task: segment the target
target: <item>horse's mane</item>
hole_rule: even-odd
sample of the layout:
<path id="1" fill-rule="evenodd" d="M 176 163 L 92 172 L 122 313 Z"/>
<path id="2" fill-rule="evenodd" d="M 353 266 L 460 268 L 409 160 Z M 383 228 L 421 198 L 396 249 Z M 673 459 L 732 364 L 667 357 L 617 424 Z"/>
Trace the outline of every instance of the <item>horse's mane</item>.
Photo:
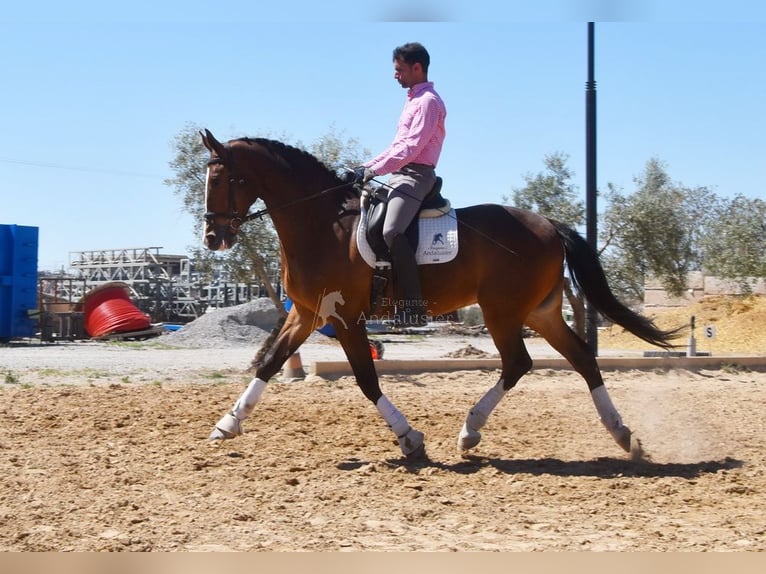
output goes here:
<path id="1" fill-rule="evenodd" d="M 336 172 L 312 154 L 307 151 L 279 141 L 266 138 L 241 137 L 231 141 L 240 141 L 249 144 L 258 144 L 285 163 L 289 168 L 300 172 L 317 171 L 326 175 L 332 182 L 332 186 L 339 188 L 333 193 L 345 210 L 356 210 L 359 206 L 359 193 L 354 186 L 344 184 Z"/>
<path id="2" fill-rule="evenodd" d="M 265 138 L 258 138 L 244 137 L 231 141 L 242 141 L 251 144 L 257 144 L 265 148 L 271 153 L 283 159 L 292 168 L 301 170 L 304 169 L 318 169 L 326 173 L 337 180 L 339 178 L 336 172 L 308 151 L 293 146 L 279 141 Z"/>

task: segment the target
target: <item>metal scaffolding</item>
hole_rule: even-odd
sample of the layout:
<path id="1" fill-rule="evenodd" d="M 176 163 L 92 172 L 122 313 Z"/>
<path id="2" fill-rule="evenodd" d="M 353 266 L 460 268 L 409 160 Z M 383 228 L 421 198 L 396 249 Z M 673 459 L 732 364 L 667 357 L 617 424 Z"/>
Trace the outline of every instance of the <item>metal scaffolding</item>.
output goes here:
<path id="1" fill-rule="evenodd" d="M 90 250 L 70 253 L 70 273 L 52 273 L 40 274 L 38 279 L 40 308 L 43 315 L 41 323 L 42 331 L 47 333 L 46 340 L 61 337 L 72 339 L 79 338 L 77 332 L 82 320 L 74 311 L 75 305 L 90 291 L 107 283 L 122 282 L 128 286 L 134 304 L 150 316 L 153 322 L 186 323 L 204 314 L 208 309 L 240 304 L 266 295 L 264 288 L 258 282 L 246 283 L 232 281 L 224 271 L 215 272 L 212 279 L 207 279 L 195 271 L 192 260 L 185 256 L 162 254 L 159 247 Z"/>

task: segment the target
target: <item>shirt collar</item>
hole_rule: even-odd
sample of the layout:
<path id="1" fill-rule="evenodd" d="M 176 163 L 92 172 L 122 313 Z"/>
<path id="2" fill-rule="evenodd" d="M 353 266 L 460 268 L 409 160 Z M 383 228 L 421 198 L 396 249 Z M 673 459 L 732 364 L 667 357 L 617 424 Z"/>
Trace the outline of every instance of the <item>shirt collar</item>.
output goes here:
<path id="1" fill-rule="evenodd" d="M 424 82 L 416 84 L 408 90 L 408 99 L 411 99 L 421 94 L 425 91 L 433 88 L 433 82 L 427 81 L 429 82 Z"/>

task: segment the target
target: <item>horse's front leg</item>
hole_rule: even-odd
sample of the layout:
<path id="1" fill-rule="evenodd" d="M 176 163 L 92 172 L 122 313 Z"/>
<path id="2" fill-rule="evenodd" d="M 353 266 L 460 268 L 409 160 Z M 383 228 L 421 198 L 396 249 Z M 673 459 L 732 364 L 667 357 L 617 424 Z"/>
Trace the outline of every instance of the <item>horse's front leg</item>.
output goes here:
<path id="1" fill-rule="evenodd" d="M 363 393 L 374 405 L 396 437 L 402 452 L 409 459 L 425 459 L 424 434 L 410 426 L 406 418 L 390 401 L 382 392 L 380 387 L 377 373 L 375 369 L 364 324 L 360 323 L 349 324 L 348 329 L 339 329 L 336 335 L 346 354 L 358 385 Z"/>
<path id="2" fill-rule="evenodd" d="M 255 375 L 247 387 L 234 404 L 233 408 L 220 419 L 209 436 L 211 440 L 231 439 L 242 434 L 242 421 L 250 416 L 265 390 L 268 380 L 277 373 L 285 362 L 298 348 L 305 340 L 311 332 L 311 321 L 302 320 L 295 305 L 291 310 L 277 337 L 265 354 L 263 358 L 255 367 Z"/>

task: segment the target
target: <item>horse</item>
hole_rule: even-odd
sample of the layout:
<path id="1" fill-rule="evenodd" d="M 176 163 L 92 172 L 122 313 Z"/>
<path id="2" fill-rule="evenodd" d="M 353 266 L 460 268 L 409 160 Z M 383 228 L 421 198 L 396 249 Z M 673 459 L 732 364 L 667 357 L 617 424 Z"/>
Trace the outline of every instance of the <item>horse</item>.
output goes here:
<path id="1" fill-rule="evenodd" d="M 275 140 L 244 137 L 221 143 L 207 129 L 199 134 L 210 155 L 207 163 L 204 244 L 210 250 L 223 250 L 235 245 L 241 224 L 269 214 L 280 240 L 283 286 L 293 303 L 285 322 L 261 359 L 253 362 L 254 378 L 210 433 L 210 440 L 231 439 L 243 433 L 242 422 L 251 415 L 269 381 L 307 338 L 315 326 L 317 303 L 328 292 L 341 292 L 345 303 L 325 319 L 333 324 L 360 391 L 372 403 L 395 436 L 405 459 L 425 459 L 425 437 L 383 393 L 370 351 L 364 319 L 371 313 L 372 267 L 361 258 L 356 233 L 364 207 L 357 189 L 310 153 Z M 652 345 L 668 349 L 677 330 L 662 331 L 648 318 L 626 307 L 612 292 L 595 250 L 572 228 L 528 210 L 496 204 L 481 204 L 455 209 L 460 246 L 456 257 L 447 262 L 419 266 L 419 273 L 427 316 L 439 316 L 473 304 L 480 306 L 486 326 L 501 357 L 500 379 L 471 407 L 457 436 L 457 447 L 464 453 L 480 444 L 481 431 L 493 410 L 533 364 L 522 337 L 525 324 L 542 336 L 586 381 L 597 415 L 618 446 L 627 452 L 639 444 L 613 403 L 606 388 L 593 349 L 565 323 L 562 312 L 566 264 L 572 284 L 600 314 Z M 260 198 L 266 209 L 251 213 L 251 206 Z M 383 301 L 395 301 L 390 283 Z"/>

